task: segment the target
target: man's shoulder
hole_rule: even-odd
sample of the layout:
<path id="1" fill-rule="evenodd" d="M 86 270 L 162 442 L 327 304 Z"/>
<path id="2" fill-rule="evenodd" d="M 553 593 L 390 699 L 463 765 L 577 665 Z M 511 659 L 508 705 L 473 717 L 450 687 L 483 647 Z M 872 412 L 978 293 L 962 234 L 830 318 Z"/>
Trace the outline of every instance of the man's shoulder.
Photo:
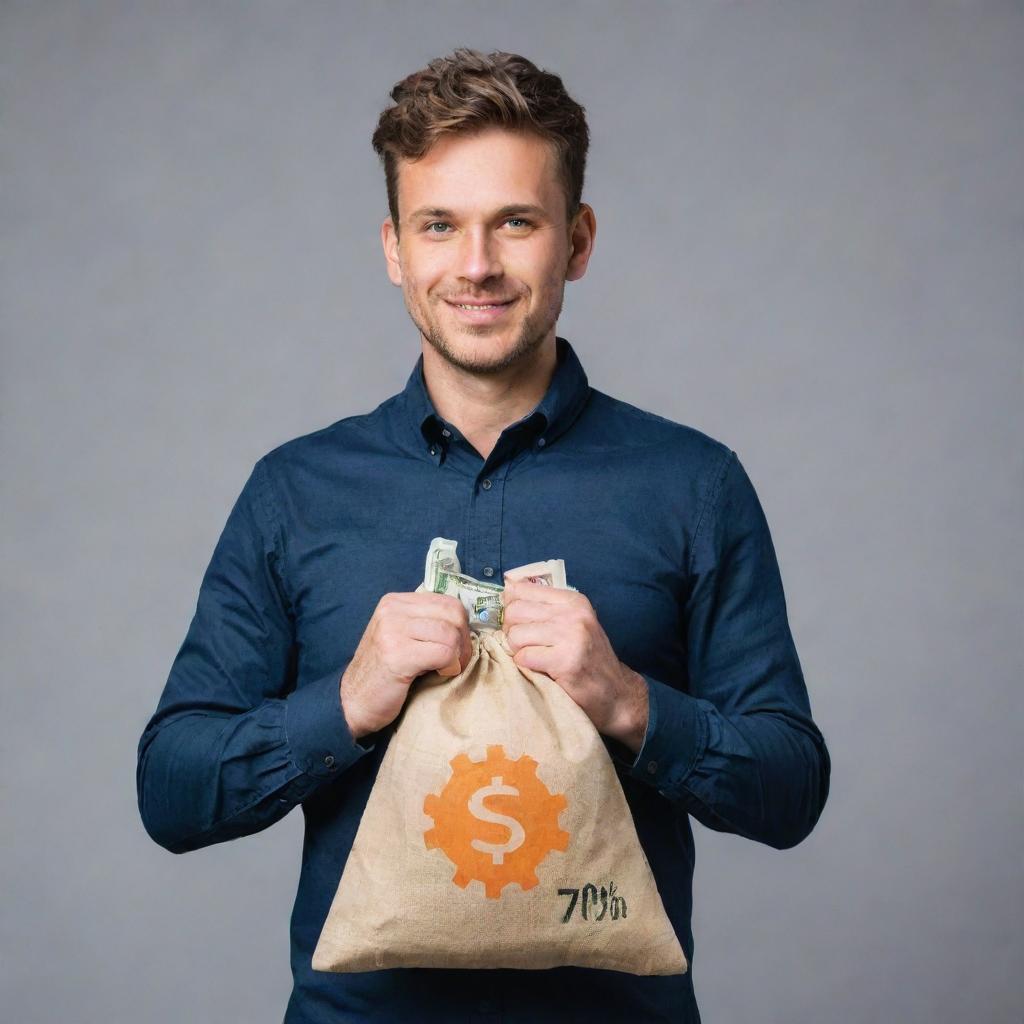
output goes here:
<path id="1" fill-rule="evenodd" d="M 393 407 L 401 395 L 394 395 L 380 403 L 374 410 L 346 416 L 330 424 L 290 439 L 279 444 L 267 451 L 259 461 L 270 466 L 281 469 L 295 465 L 337 458 L 340 453 L 350 452 L 365 446 L 379 444 L 382 432 L 390 431 L 394 412 Z"/>
<path id="2" fill-rule="evenodd" d="M 640 407 L 591 387 L 591 398 L 587 408 L 588 419 L 586 435 L 590 443 L 598 447 L 619 448 L 641 448 L 652 452 L 663 451 L 668 457 L 679 456 L 703 464 L 720 465 L 733 454 L 732 449 L 724 442 L 695 427 Z"/>

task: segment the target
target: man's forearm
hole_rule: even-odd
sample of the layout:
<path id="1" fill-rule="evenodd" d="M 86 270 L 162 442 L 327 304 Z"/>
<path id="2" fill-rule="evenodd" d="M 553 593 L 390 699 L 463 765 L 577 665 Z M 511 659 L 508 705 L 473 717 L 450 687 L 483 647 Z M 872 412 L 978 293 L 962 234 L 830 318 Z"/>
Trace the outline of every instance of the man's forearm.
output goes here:
<path id="1" fill-rule="evenodd" d="M 186 709 L 152 723 L 145 731 L 139 745 L 137 776 L 138 803 L 144 826 L 153 840 L 172 852 L 182 853 L 257 832 L 271 825 L 322 785 L 331 782 L 374 747 L 373 743 L 355 741 L 347 731 L 338 693 L 338 673 L 332 673 L 280 699 L 269 699 L 246 712 L 214 714 L 204 709 Z"/>

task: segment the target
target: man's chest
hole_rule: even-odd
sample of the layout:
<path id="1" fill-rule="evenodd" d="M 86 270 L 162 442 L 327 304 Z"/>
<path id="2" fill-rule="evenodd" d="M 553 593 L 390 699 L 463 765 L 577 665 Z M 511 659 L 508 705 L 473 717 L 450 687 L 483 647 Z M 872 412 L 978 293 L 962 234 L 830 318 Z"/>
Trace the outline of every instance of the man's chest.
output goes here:
<path id="1" fill-rule="evenodd" d="M 564 559 L 568 582 L 589 598 L 619 658 L 633 667 L 683 658 L 681 615 L 689 585 L 684 570 L 692 510 L 675 508 L 650 474 L 631 474 L 625 460 L 578 457 L 512 462 L 476 476 L 447 467 L 407 462 L 382 468 L 356 464 L 320 478 L 304 493 L 290 494 L 293 512 L 287 535 L 286 579 L 294 610 L 300 678 L 316 678 L 349 661 L 380 597 L 391 591 L 412 592 L 422 581 L 426 554 L 433 537 L 454 538 L 464 573 L 501 584 L 505 569 L 553 557 Z"/>

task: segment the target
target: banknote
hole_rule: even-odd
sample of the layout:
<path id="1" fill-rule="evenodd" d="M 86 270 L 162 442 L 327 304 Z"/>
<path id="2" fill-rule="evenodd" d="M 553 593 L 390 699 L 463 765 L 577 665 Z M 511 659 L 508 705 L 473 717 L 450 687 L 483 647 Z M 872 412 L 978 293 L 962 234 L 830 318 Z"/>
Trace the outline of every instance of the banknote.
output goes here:
<path id="1" fill-rule="evenodd" d="M 457 542 L 436 536 L 431 542 L 427 555 L 424 576 L 424 588 L 428 590 L 434 590 L 433 584 L 440 572 L 461 573 L 461 566 L 456 553 Z"/>
<path id="2" fill-rule="evenodd" d="M 416 590 L 452 595 L 461 601 L 466 610 L 470 629 L 479 632 L 499 629 L 503 623 L 503 597 L 504 585 L 479 580 L 462 572 L 457 553 L 457 541 L 436 536 L 431 542 L 427 555 L 423 582 Z M 551 559 L 530 563 L 504 572 L 504 581 L 527 580 L 549 586 L 575 590 L 566 581 L 564 559 Z M 439 671 L 440 675 L 451 676 L 462 670 L 457 659 Z"/>
<path id="3" fill-rule="evenodd" d="M 508 570 L 504 574 L 504 581 L 513 581 L 524 580 L 541 583 L 545 585 L 567 589 L 564 560 L 560 559 L 548 559 L 550 560 L 536 562 Z"/>

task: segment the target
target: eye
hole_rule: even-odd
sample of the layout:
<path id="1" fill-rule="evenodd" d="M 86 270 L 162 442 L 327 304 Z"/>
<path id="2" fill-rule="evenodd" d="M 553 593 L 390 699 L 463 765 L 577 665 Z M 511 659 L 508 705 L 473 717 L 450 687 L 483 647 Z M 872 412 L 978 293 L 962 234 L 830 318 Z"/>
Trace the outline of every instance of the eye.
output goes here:
<path id="1" fill-rule="evenodd" d="M 518 230 L 532 226 L 529 221 L 519 217 L 512 217 L 507 218 L 506 222 Z"/>
<path id="2" fill-rule="evenodd" d="M 433 228 L 438 227 L 446 228 L 451 226 L 444 222 L 431 222 L 425 226 L 426 233 L 441 234 L 445 232 L 432 231 Z"/>

